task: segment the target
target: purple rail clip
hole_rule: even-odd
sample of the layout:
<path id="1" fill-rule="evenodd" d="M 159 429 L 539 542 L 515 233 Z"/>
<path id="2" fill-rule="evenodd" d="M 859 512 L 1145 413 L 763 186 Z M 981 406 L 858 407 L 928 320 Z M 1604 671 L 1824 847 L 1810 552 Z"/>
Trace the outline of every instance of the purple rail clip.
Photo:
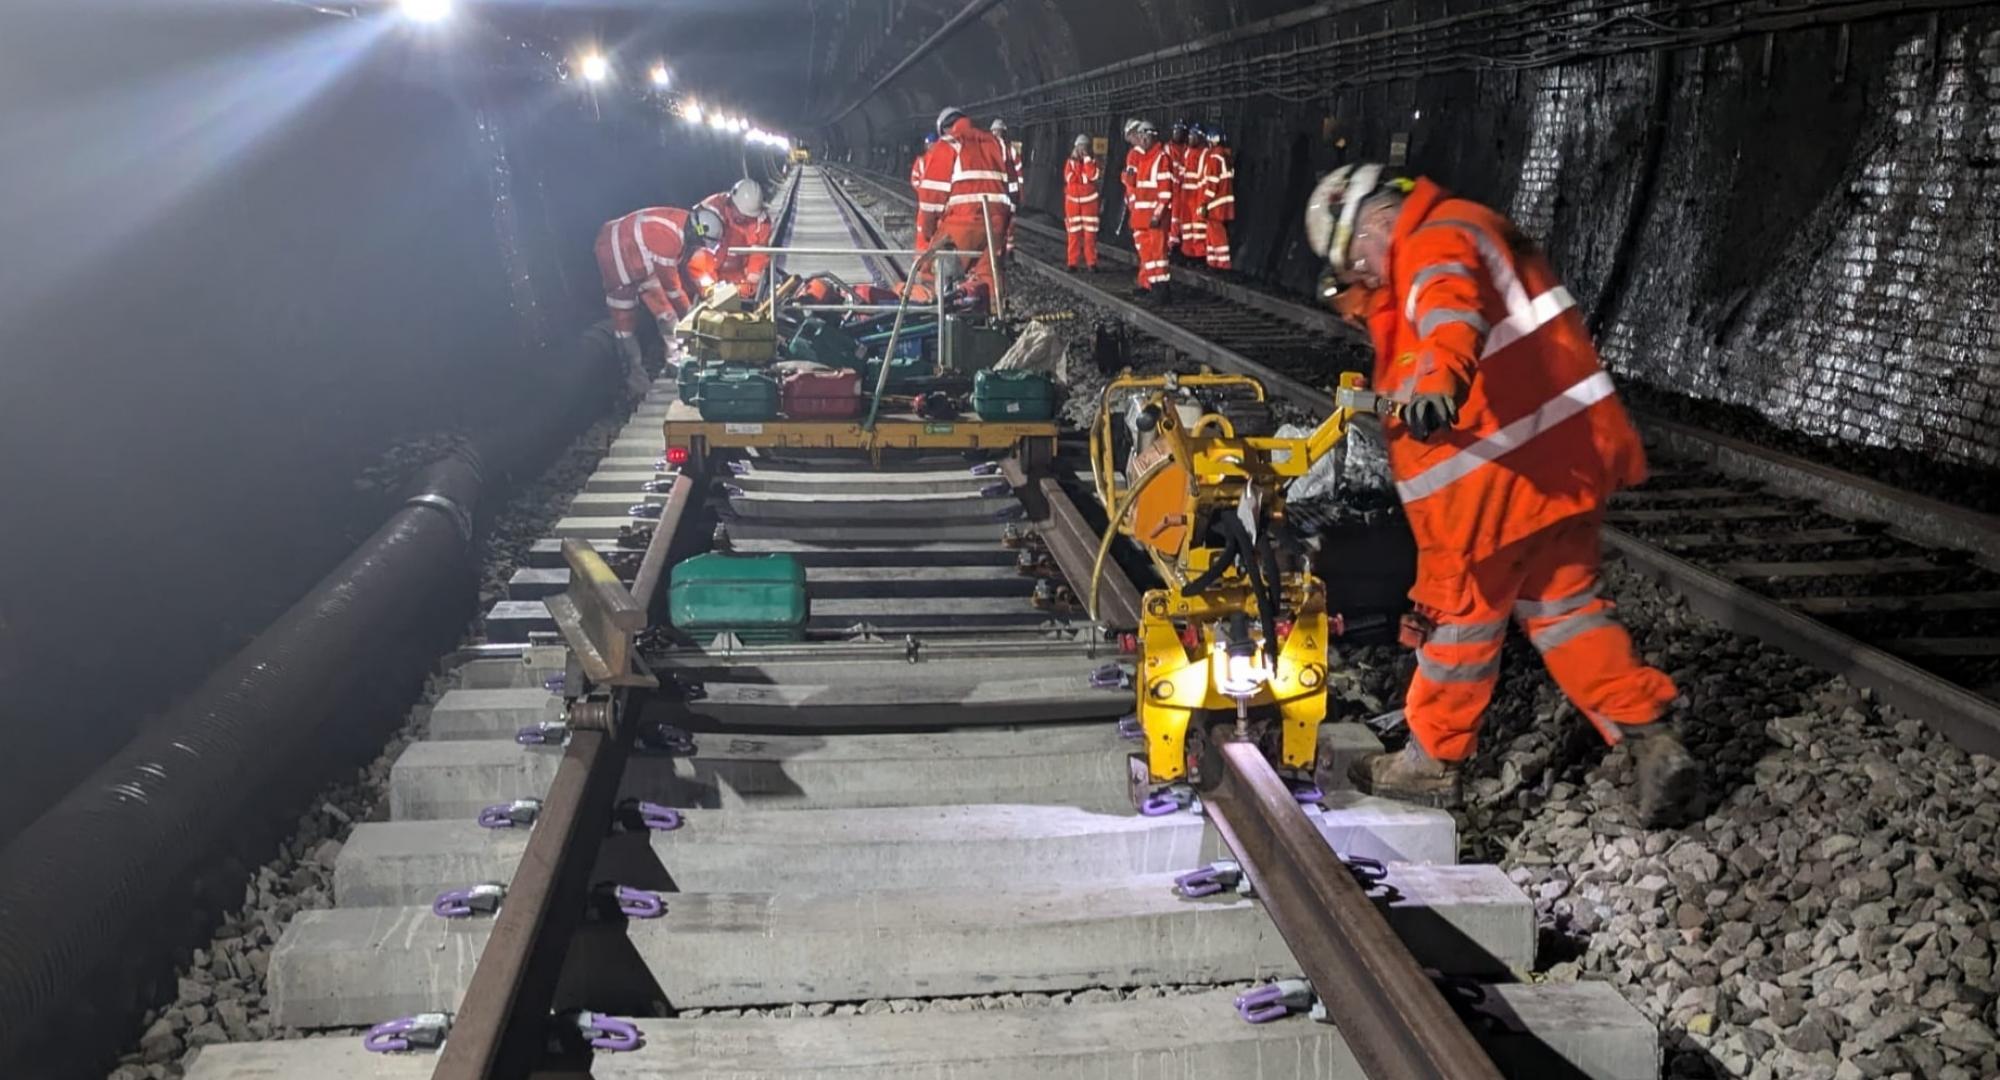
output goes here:
<path id="1" fill-rule="evenodd" d="M 481 810 L 477 819 L 479 826 L 490 829 L 501 829 L 533 825 L 543 805 L 540 799 L 513 800 L 509 803 L 492 805 Z"/>
<path id="2" fill-rule="evenodd" d="M 567 725 L 559 721 L 540 721 L 535 724 L 518 729 L 516 735 L 516 743 L 525 746 L 560 745 L 568 734 Z"/>
<path id="3" fill-rule="evenodd" d="M 727 467 L 732 474 L 739 477 L 749 475 L 754 471 L 753 467 L 749 462 L 736 460 L 727 462 Z"/>
<path id="4" fill-rule="evenodd" d="M 615 901 L 620 912 L 629 918 L 644 919 L 658 918 L 665 913 L 665 902 L 659 894 L 649 891 L 621 885 L 611 887 L 610 894 Z"/>
<path id="5" fill-rule="evenodd" d="M 728 498 L 742 498 L 747 496 L 746 490 L 737 485 L 724 483 L 721 486 L 723 494 Z"/>
<path id="6" fill-rule="evenodd" d="M 972 466 L 969 471 L 971 475 L 983 477 L 999 475 L 1002 468 L 1001 463 L 989 461 Z"/>
<path id="7" fill-rule="evenodd" d="M 1322 802 L 1325 798 L 1324 792 L 1315 784 L 1292 788 L 1292 795 L 1295 801 L 1303 805 L 1316 805 Z"/>
<path id="8" fill-rule="evenodd" d="M 1118 720 L 1118 732 L 1121 738 L 1132 740 L 1144 739 L 1145 735 L 1143 725 L 1137 714 L 1128 714 Z"/>
<path id="9" fill-rule="evenodd" d="M 1176 891 L 1185 898 L 1199 898 L 1216 894 L 1228 889 L 1236 888 L 1242 877 L 1241 865 L 1232 860 L 1218 860 L 1205 866 L 1178 876 L 1175 880 Z"/>
<path id="10" fill-rule="evenodd" d="M 489 914 L 497 910 L 505 894 L 505 886 L 499 883 L 485 883 L 462 889 L 448 890 L 439 894 L 434 900 L 432 908 L 434 915 L 448 919 L 468 918 L 475 914 Z"/>
<path id="11" fill-rule="evenodd" d="M 642 1043 L 641 1033 L 635 1025 L 627 1021 L 587 1011 L 579 1011 L 575 1020 L 577 1032 L 595 1049 L 607 1052 L 625 1052 L 636 1050 Z"/>
<path id="12" fill-rule="evenodd" d="M 1141 816 L 1152 817 L 1164 816 L 1175 812 L 1183 808 L 1180 800 L 1170 793 L 1161 792 L 1148 797 L 1140 806 Z"/>
<path id="13" fill-rule="evenodd" d="M 1131 688 L 1130 675 L 1119 663 L 1109 663 L 1094 669 L 1088 676 L 1089 686 L 1098 689 L 1110 689 Z"/>
<path id="14" fill-rule="evenodd" d="M 659 804 L 636 799 L 628 799 L 619 803 L 619 809 L 630 818 L 637 821 L 642 828 L 654 831 L 674 831 L 684 824 L 683 815 L 676 809 Z"/>
<path id="15" fill-rule="evenodd" d="M 1278 982 L 1259 987 L 1237 996 L 1234 1003 L 1239 1016 L 1247 1023 L 1260 1024 L 1282 1018 L 1291 1012 L 1311 1008 L 1313 994 L 1310 984 L 1303 980 L 1283 980 Z"/>
<path id="16" fill-rule="evenodd" d="M 364 1036 L 364 1046 L 367 1051 L 378 1053 L 404 1052 L 413 1048 L 430 1049 L 441 1045 L 449 1028 L 449 1016 L 443 1013 L 422 1013 L 374 1025 Z"/>
<path id="17" fill-rule="evenodd" d="M 979 490 L 982 498 L 999 498 L 1011 495 L 1013 488 L 1005 481 L 984 486 Z"/>
<path id="18" fill-rule="evenodd" d="M 543 682 L 544 689 L 553 694 L 562 694 L 566 685 L 566 674 L 559 672 L 545 678 Z"/>
<path id="19" fill-rule="evenodd" d="M 629 517 L 651 520 L 661 519 L 665 504 L 651 503 L 629 505 L 627 513 Z"/>

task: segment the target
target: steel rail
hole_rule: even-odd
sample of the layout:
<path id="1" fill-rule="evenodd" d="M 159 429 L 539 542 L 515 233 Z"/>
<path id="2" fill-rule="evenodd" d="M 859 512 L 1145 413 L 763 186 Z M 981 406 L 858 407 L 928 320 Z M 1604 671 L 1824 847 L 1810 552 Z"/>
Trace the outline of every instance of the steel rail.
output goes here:
<path id="1" fill-rule="evenodd" d="M 1215 748 L 1223 767 L 1217 786 L 1202 793 L 1205 814 L 1242 865 L 1258 898 L 1362 1068 L 1373 1080 L 1499 1080 L 1500 1072 L 1338 856 L 1310 820 L 1254 742 L 1224 742 Z"/>
<path id="2" fill-rule="evenodd" d="M 1611 526 L 1602 531 L 1606 545 L 1627 558 L 1634 566 L 1683 595 L 1694 610 L 1726 628 L 1755 637 L 1875 692 L 1884 702 L 1923 720 L 1964 750 L 2000 756 L 2000 705 L 1853 637 Z"/>
<path id="3" fill-rule="evenodd" d="M 616 793 L 630 744 L 630 725 L 621 730 L 573 729 L 533 830 L 432 1074 L 434 1080 L 485 1080 L 526 1075 L 540 1058 L 547 1035 L 547 1021 L 571 935 L 587 911 L 589 880 L 602 839 L 610 830 Z M 632 595 L 641 610 L 650 609 L 678 528 L 692 499 L 693 484 L 684 474 L 676 479 L 649 542 Z"/>

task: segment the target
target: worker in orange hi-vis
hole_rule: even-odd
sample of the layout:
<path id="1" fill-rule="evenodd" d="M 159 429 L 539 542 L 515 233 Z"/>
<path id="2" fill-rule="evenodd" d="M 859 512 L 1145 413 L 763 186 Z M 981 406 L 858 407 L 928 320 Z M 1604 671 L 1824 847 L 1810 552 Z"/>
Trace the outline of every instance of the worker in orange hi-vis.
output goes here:
<path id="1" fill-rule="evenodd" d="M 1067 268 L 1075 272 L 1081 264 L 1094 274 L 1097 268 L 1097 246 L 1102 174 L 1101 163 L 1091 153 L 1091 141 L 1088 135 L 1077 135 L 1071 153 L 1064 163 L 1064 216 L 1067 239 Z"/>
<path id="2" fill-rule="evenodd" d="M 769 246 L 772 237 L 773 225 L 766 209 L 762 188 L 757 182 L 746 178 L 737 182 L 729 191 L 716 193 L 702 200 L 697 206 L 712 211 L 723 220 L 725 228 L 722 242 L 716 252 L 718 259 L 716 273 L 718 280 L 736 285 L 743 296 L 754 297 L 761 286 L 771 257 L 763 253 L 743 254 L 740 248 Z"/>
<path id="3" fill-rule="evenodd" d="M 1226 132 L 1212 128 L 1205 131 L 1206 143 L 1200 166 L 1202 177 L 1194 211 L 1205 219 L 1206 263 L 1211 270 L 1227 271 L 1233 268 L 1228 225 L 1235 218 L 1234 167 Z"/>
<path id="4" fill-rule="evenodd" d="M 948 246 L 972 261 L 966 292 L 990 302 L 1000 280 L 997 265 L 1014 212 L 1007 192 L 1010 178 L 1002 145 L 990 132 L 979 129 L 961 109 L 949 106 L 938 115 L 938 140 L 924 158 L 922 180 L 923 198 L 919 205 L 918 234 L 929 238 L 926 251 Z M 948 275 L 940 272 L 939 288 Z"/>
<path id="5" fill-rule="evenodd" d="M 1599 582 L 1601 527 L 1608 497 L 1645 477 L 1644 450 L 1571 298 L 1541 253 L 1506 218 L 1482 205 L 1453 197 L 1429 179 L 1392 179 L 1379 164 L 1345 166 L 1323 179 L 1306 207 L 1309 242 L 1327 262 L 1338 308 L 1368 329 L 1375 346 L 1374 389 L 1399 406 L 1384 426 L 1391 472 L 1419 551 L 1413 614 L 1404 627 L 1418 660 L 1403 712 L 1411 737 L 1404 749 L 1356 761 L 1352 776 L 1365 792 L 1440 805 L 1455 802 L 1497 679 L 1510 616 L 1521 624 L 1561 689 L 1609 744 L 1630 743 L 1637 774 L 1639 820 L 1650 827 L 1675 821 L 1692 809 L 1699 771 L 1664 717 L 1678 693 L 1671 678 L 1641 661 Z"/>
<path id="6" fill-rule="evenodd" d="M 1127 127 L 1135 148 L 1128 158 L 1128 219 L 1133 235 L 1138 267 L 1135 294 L 1161 304 L 1170 303 L 1171 275 L 1168 262 L 1169 234 L 1172 218 L 1172 202 L 1177 189 L 1168 148 L 1157 140 L 1157 129 L 1149 121 L 1134 121 Z"/>
<path id="7" fill-rule="evenodd" d="M 1181 237 L 1179 251 L 1183 259 L 1192 264 L 1205 261 L 1207 248 L 1207 217 L 1202 208 L 1203 171 L 1206 159 L 1206 140 L 1203 128 L 1198 123 L 1187 127 L 1185 146 L 1179 154 L 1180 171 L 1175 202 L 1176 223 Z"/>
<path id="8" fill-rule="evenodd" d="M 990 131 L 1000 143 L 1005 157 L 1009 175 L 1008 196 L 1015 213 L 1010 219 L 1004 249 L 1006 255 L 1011 256 L 1015 249 L 1014 233 L 1022 204 L 1025 177 L 1022 157 L 1015 146 L 1007 137 L 1007 126 L 1004 120 L 995 118 L 990 125 Z"/>
<path id="9" fill-rule="evenodd" d="M 643 306 L 657 324 L 670 365 L 680 351 L 674 325 L 692 308 L 706 286 L 713 283 L 718 264 L 714 250 L 722 241 L 726 225 L 716 212 L 700 207 L 690 211 L 667 206 L 639 209 L 604 224 L 596 237 L 595 250 L 618 349 L 627 366 L 628 386 L 641 395 L 650 384 L 637 335 L 640 327 L 639 307 Z"/>

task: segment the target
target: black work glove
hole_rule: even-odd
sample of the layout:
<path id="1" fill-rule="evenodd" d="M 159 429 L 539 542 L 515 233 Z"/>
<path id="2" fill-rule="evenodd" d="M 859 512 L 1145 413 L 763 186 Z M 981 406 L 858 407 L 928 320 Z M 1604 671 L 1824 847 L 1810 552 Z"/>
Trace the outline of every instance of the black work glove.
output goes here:
<path id="1" fill-rule="evenodd" d="M 1456 422 L 1458 415 L 1458 405 L 1453 396 L 1446 393 L 1417 394 L 1402 412 L 1403 420 L 1413 437 L 1421 441 L 1429 441 L 1437 434 L 1452 427 Z"/>

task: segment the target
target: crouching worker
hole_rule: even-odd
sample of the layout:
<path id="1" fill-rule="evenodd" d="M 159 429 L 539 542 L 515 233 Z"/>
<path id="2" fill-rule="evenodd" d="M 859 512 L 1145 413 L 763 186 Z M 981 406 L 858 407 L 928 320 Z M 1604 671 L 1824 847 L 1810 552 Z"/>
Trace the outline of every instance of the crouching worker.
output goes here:
<path id="1" fill-rule="evenodd" d="M 698 208 L 692 211 L 669 207 L 653 207 L 634 211 L 602 226 L 594 245 L 618 350 L 625 365 L 628 387 L 635 396 L 643 396 L 652 382 L 644 367 L 642 347 L 638 337 L 641 305 L 651 315 L 664 342 L 667 360 L 671 365 L 679 349 L 674 326 L 702 294 L 702 278 L 712 281 L 716 270 L 715 249 L 722 241 L 725 223 L 713 210 Z"/>

